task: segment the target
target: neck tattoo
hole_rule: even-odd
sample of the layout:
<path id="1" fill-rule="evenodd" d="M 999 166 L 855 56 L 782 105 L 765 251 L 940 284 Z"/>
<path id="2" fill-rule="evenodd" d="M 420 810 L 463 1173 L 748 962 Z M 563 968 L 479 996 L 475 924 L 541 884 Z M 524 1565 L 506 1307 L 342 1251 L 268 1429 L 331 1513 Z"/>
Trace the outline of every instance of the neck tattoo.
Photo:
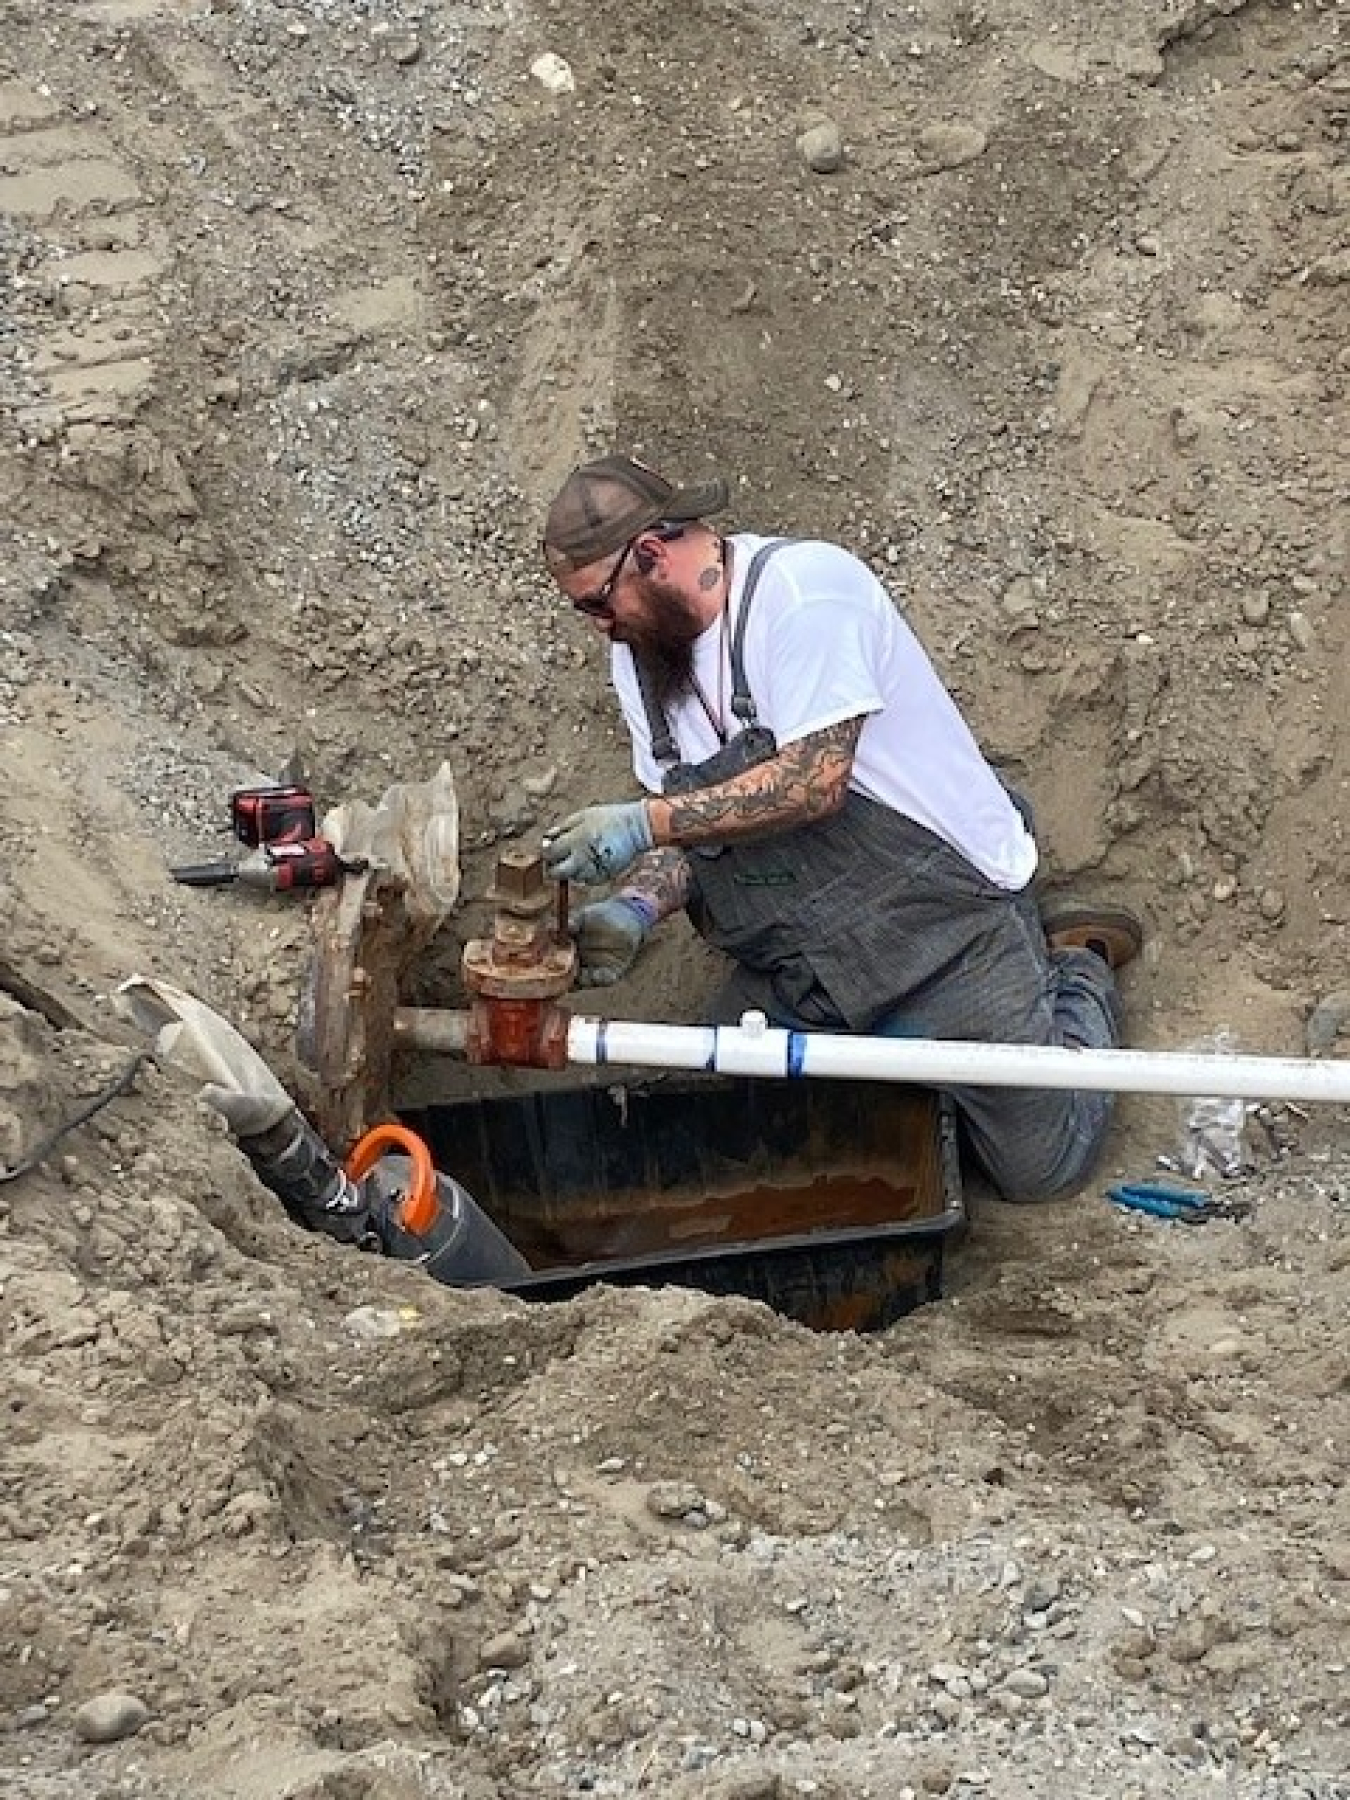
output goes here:
<path id="1" fill-rule="evenodd" d="M 729 546 L 725 537 L 718 537 L 715 542 L 717 561 L 700 572 L 698 583 L 702 591 L 709 592 L 726 582 L 729 593 Z"/>

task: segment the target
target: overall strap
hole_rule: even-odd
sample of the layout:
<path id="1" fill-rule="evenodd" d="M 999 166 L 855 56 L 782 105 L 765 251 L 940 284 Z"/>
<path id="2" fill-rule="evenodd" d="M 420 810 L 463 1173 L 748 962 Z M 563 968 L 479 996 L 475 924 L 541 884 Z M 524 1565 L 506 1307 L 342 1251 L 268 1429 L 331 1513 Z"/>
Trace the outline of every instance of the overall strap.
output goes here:
<path id="1" fill-rule="evenodd" d="M 731 709 L 742 726 L 753 726 L 757 721 L 757 710 L 745 677 L 743 661 L 743 644 L 751 603 L 764 566 L 770 556 L 780 548 L 797 540 L 781 537 L 764 544 L 754 555 L 746 574 L 733 638 L 729 647 L 732 681 Z"/>
<path id="2" fill-rule="evenodd" d="M 652 690 L 647 669 L 640 658 L 634 654 L 633 660 L 641 697 L 647 717 L 653 755 L 658 763 L 676 762 L 680 760 L 679 751 L 672 734 L 667 716 Z"/>

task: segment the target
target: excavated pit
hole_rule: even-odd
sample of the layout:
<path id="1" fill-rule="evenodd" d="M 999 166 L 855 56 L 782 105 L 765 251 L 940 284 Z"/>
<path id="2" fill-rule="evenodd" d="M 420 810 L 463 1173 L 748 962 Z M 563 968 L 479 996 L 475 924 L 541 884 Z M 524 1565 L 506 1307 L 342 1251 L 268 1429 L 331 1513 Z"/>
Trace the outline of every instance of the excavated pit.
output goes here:
<path id="1" fill-rule="evenodd" d="M 530 1299 L 563 1300 L 594 1284 L 652 1287 L 683 1286 L 759 1300 L 815 1329 L 866 1331 L 883 1328 L 941 1293 L 945 1246 L 966 1219 L 952 1113 L 942 1099 L 927 1090 L 859 1082 L 786 1083 L 748 1078 L 685 1077 L 455 1101 L 404 1114 L 404 1121 L 425 1136 L 437 1165 L 457 1178 L 530 1263 L 534 1274 L 506 1289 Z"/>

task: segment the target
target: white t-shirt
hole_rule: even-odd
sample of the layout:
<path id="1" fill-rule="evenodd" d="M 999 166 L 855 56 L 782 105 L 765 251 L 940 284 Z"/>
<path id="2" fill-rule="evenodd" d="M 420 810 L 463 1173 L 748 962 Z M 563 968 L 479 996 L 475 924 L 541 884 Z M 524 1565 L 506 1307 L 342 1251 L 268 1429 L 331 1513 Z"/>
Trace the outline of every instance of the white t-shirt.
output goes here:
<path id="1" fill-rule="evenodd" d="M 775 550 L 761 570 L 744 637 L 744 668 L 759 718 L 783 746 L 848 719 L 865 715 L 852 769 L 851 788 L 913 819 L 949 843 L 996 885 L 1017 891 L 1031 879 L 1038 858 L 1034 841 L 914 634 L 876 578 L 861 561 L 840 547 L 820 541 L 797 541 Z M 720 618 L 704 630 L 694 645 L 694 681 L 729 737 L 740 729 L 730 707 L 732 683 L 727 645 L 738 617 L 745 575 L 764 538 L 740 533 L 730 540 L 734 548 L 729 634 Z M 635 772 L 645 788 L 659 794 L 664 773 L 652 754 L 649 728 L 630 649 L 615 643 L 611 655 L 612 678 L 633 740 Z M 665 705 L 682 760 L 697 763 L 715 752 L 721 743 L 702 701 L 692 693 Z"/>

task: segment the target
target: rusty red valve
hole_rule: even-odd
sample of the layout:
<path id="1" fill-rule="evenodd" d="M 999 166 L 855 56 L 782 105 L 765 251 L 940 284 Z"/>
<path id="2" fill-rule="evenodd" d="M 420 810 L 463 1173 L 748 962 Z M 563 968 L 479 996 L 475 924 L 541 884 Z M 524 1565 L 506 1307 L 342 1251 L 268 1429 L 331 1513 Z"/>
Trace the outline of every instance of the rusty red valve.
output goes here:
<path id="1" fill-rule="evenodd" d="M 497 1066 L 559 1068 L 566 1066 L 570 1015 L 553 1001 L 518 1001 L 479 998 L 470 1007 L 465 1047 L 466 1057 L 470 1062 Z"/>
<path id="2" fill-rule="evenodd" d="M 465 1051 L 470 1062 L 559 1068 L 565 1063 L 568 1015 L 554 1002 L 574 984 L 578 963 L 576 947 L 566 930 L 566 898 L 544 874 L 542 860 L 535 852 L 511 851 L 500 856 L 488 898 L 496 903 L 491 938 L 471 940 L 464 947 L 461 967 L 465 986 L 473 997 Z"/>

